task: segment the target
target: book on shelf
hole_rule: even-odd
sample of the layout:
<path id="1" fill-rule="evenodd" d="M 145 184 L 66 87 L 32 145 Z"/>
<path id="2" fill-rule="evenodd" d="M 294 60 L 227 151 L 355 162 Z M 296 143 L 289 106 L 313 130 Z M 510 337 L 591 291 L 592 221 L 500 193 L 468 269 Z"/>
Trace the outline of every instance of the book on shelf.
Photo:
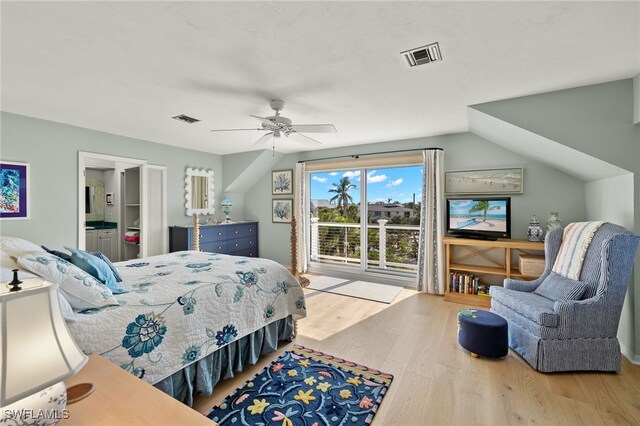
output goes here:
<path id="1" fill-rule="evenodd" d="M 480 282 L 479 277 L 466 273 L 451 272 L 449 275 L 449 291 L 455 293 L 459 293 L 475 295 L 489 296 L 489 285 Z"/>

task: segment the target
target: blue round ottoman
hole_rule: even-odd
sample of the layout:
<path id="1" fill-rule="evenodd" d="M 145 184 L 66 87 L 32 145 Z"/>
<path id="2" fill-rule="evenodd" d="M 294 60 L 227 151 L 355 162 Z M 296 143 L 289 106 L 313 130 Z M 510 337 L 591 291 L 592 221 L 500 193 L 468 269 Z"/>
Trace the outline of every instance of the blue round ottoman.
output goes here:
<path id="1" fill-rule="evenodd" d="M 500 358 L 505 357 L 508 353 L 508 325 L 506 320 L 500 316 L 489 311 L 470 309 L 466 309 L 458 312 L 458 342 L 462 347 L 470 352 L 472 356 L 476 357 L 480 356 L 494 358 Z"/>

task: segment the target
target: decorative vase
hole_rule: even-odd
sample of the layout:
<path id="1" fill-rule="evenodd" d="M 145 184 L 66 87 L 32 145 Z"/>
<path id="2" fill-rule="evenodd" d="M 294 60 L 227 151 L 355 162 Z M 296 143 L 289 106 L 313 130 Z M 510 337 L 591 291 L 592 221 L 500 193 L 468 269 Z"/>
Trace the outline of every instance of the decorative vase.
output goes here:
<path id="1" fill-rule="evenodd" d="M 549 217 L 546 222 L 547 234 L 551 231 L 555 229 L 560 229 L 564 226 L 562 221 L 559 217 L 559 213 L 557 212 L 551 212 Z"/>
<path id="2" fill-rule="evenodd" d="M 533 215 L 530 220 L 529 225 L 527 231 L 528 240 L 534 242 L 540 242 L 544 233 L 539 221 L 535 215 Z"/>

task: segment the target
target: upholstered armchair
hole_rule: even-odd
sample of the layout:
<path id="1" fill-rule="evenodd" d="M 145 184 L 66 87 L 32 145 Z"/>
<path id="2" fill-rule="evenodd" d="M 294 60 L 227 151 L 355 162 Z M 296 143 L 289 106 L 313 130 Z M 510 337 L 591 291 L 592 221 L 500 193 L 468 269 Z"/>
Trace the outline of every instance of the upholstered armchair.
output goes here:
<path id="1" fill-rule="evenodd" d="M 505 280 L 504 287 L 492 286 L 490 290 L 492 311 L 508 320 L 509 346 L 525 359 L 534 368 L 543 372 L 572 371 L 619 371 L 621 363 L 620 347 L 616 336 L 623 304 L 631 273 L 639 237 L 620 226 L 605 222 L 594 234 L 585 256 L 579 282 L 551 273 L 562 242 L 564 232 L 560 229 L 549 232 L 545 242 L 546 263 L 544 273 L 534 281 Z M 546 288 L 579 288 L 585 292 L 578 300 L 566 300 L 566 297 L 548 298 L 535 292 L 546 281 Z"/>

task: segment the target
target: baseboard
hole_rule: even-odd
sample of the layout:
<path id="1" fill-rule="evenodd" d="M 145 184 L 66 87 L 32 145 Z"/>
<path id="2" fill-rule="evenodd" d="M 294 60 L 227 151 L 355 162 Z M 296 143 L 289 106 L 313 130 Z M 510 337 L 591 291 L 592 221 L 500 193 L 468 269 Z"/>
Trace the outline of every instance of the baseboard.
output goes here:
<path id="1" fill-rule="evenodd" d="M 621 352 L 623 356 L 628 359 L 631 363 L 636 365 L 640 365 L 640 355 L 636 354 L 627 347 L 624 344 L 620 343 Z"/>

